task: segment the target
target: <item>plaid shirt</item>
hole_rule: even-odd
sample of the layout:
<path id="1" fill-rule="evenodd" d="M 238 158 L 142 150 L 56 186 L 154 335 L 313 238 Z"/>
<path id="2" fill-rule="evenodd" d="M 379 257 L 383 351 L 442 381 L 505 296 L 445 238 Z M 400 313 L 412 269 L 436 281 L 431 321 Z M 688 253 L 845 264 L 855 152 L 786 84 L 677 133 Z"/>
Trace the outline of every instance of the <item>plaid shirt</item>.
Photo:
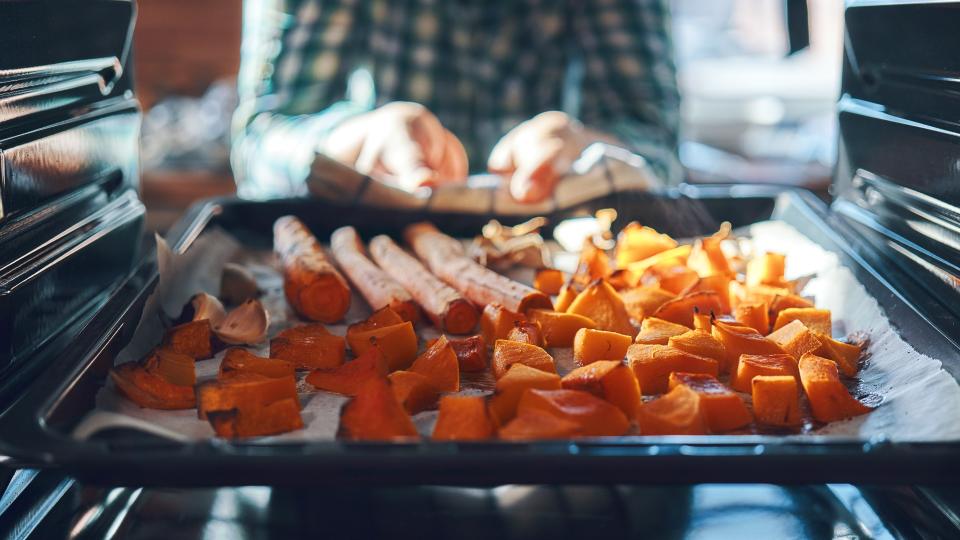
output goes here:
<path id="1" fill-rule="evenodd" d="M 240 103 L 235 116 L 233 163 L 241 195 L 254 198 L 302 194 L 315 152 L 322 152 L 326 136 L 343 120 L 391 101 L 411 101 L 423 104 L 464 143 L 473 172 L 485 169 L 487 156 L 500 137 L 521 122 L 547 110 L 564 110 L 590 127 L 615 136 L 634 152 L 644 156 L 662 179 L 676 182 L 680 173 L 675 155 L 678 99 L 665 0 L 406 0 L 246 0 L 239 89 Z"/>

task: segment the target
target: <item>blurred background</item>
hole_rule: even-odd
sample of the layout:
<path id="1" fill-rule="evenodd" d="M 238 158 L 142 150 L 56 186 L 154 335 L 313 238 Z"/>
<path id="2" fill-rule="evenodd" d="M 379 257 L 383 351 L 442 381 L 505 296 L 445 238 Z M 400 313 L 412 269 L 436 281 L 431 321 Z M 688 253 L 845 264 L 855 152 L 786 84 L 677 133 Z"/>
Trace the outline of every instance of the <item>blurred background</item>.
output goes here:
<path id="1" fill-rule="evenodd" d="M 835 158 L 835 104 L 839 88 L 843 29 L 842 0 L 671 0 L 675 49 L 682 100 L 681 159 L 690 182 L 746 182 L 800 186 L 825 192 Z M 195 199 L 235 192 L 229 165 L 229 124 L 236 101 L 235 77 L 239 64 L 242 1 L 236 0 L 140 0 L 134 47 L 134 70 L 138 94 L 145 111 L 142 142 L 143 160 L 143 197 L 148 209 L 148 228 L 166 229 Z"/>

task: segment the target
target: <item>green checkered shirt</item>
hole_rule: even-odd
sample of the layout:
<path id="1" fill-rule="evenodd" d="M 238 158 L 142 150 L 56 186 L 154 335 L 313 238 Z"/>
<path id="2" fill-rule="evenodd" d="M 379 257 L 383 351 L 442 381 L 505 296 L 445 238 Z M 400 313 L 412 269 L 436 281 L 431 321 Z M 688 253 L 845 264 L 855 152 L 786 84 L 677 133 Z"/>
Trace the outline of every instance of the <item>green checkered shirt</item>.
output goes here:
<path id="1" fill-rule="evenodd" d="M 339 0 L 245 0 L 244 31 L 232 160 L 241 196 L 257 198 L 302 194 L 315 152 L 322 152 L 325 138 L 344 119 L 392 101 L 411 101 L 423 104 L 465 144 L 472 171 L 484 170 L 488 154 L 501 136 L 521 122 L 547 110 L 564 110 L 588 126 L 612 135 L 649 161 L 655 172 L 668 182 L 677 180 L 676 137 L 678 98 L 665 0 Z"/>

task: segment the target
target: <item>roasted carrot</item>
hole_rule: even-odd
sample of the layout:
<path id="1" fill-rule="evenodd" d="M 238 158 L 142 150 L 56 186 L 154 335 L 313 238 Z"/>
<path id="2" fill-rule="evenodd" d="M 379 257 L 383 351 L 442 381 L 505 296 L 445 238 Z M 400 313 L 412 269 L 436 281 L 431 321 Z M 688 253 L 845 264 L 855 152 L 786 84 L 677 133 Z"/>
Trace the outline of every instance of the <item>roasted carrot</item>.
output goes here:
<path id="1" fill-rule="evenodd" d="M 332 323 L 341 320 L 349 308 L 351 295 L 347 282 L 328 259 L 318 241 L 304 224 L 295 216 L 283 216 L 274 223 L 274 248 L 279 258 L 283 274 L 285 295 L 289 304 L 299 314 L 311 320 Z"/>
<path id="2" fill-rule="evenodd" d="M 391 277 L 402 285 L 410 294 L 437 327 L 449 333 L 462 334 L 471 332 L 476 325 L 479 316 L 475 307 L 455 290 L 433 275 L 416 259 L 394 243 L 389 237 L 381 235 L 373 238 L 370 242 L 370 253 L 376 263 Z"/>
<path id="3" fill-rule="evenodd" d="M 423 222 L 408 226 L 405 231 L 405 238 L 419 257 L 424 261 L 433 273 L 459 291 L 468 299 L 478 306 L 482 307 L 492 303 L 498 303 L 511 311 L 522 313 L 531 308 L 553 308 L 550 298 L 542 292 L 514 281 L 491 270 L 473 260 L 467 256 L 460 242 L 442 233 L 431 224 Z"/>
<path id="4" fill-rule="evenodd" d="M 361 294 L 374 311 L 389 305 L 405 321 L 417 322 L 418 316 L 418 308 L 410 294 L 402 286 L 368 258 L 365 252 L 362 241 L 353 227 L 347 226 L 335 230 L 331 236 L 331 251 L 339 266 L 353 285 Z"/>

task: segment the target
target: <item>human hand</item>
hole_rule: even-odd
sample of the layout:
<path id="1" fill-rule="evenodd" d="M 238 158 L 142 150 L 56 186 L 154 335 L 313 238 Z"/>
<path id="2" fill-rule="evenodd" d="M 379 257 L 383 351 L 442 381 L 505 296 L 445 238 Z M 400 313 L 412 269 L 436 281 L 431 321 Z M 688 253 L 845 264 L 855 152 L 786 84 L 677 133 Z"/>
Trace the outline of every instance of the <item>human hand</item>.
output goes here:
<path id="1" fill-rule="evenodd" d="M 435 115 L 421 105 L 409 102 L 393 102 L 345 121 L 331 132 L 324 150 L 327 155 L 356 169 L 360 172 L 410 191 L 422 186 L 433 186 L 443 183 L 465 181 L 468 170 L 467 156 L 463 146 L 453 134 L 443 127 Z"/>

